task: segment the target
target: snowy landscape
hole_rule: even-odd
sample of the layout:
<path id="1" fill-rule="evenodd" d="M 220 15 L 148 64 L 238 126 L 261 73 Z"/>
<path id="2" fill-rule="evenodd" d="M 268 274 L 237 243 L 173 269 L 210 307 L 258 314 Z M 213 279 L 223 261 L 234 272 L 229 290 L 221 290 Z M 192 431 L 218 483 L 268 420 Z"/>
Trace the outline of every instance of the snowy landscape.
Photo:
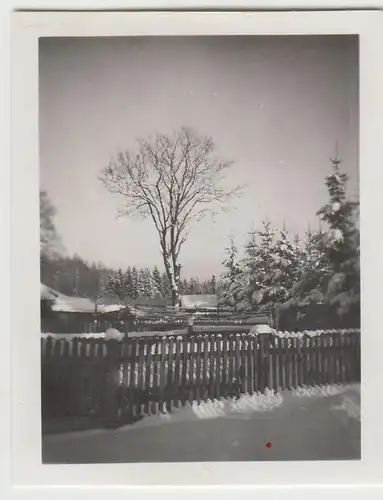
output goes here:
<path id="1" fill-rule="evenodd" d="M 77 39 L 40 39 L 40 238 L 43 462 L 48 463 L 360 459 L 360 263 L 358 143 L 358 41 L 352 36 L 232 37 Z"/>

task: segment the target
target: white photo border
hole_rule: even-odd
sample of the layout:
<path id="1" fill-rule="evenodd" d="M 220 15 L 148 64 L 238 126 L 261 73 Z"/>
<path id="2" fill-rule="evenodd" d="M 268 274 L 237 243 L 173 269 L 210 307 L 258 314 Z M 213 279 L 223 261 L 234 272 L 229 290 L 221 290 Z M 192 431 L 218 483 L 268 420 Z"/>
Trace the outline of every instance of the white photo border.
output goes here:
<path id="1" fill-rule="evenodd" d="M 380 262 L 383 251 L 383 239 L 380 230 L 381 189 L 383 185 L 382 124 L 382 79 L 381 50 L 383 38 L 380 12 L 370 11 L 311 12 L 29 12 L 12 13 L 12 122 L 11 257 L 12 302 L 11 359 L 11 456 L 12 484 L 16 486 L 100 486 L 107 487 L 169 485 L 233 485 L 236 490 L 227 489 L 219 496 L 242 494 L 244 485 L 262 487 L 262 496 L 269 495 L 265 487 L 327 485 L 379 484 L 383 446 L 383 404 L 379 397 L 381 393 L 383 338 L 379 328 L 380 308 L 379 285 L 383 284 L 383 274 Z M 40 402 L 40 353 L 39 196 L 38 75 L 38 37 L 158 36 L 168 35 L 306 35 L 310 34 L 358 34 L 360 43 L 360 175 L 362 278 L 362 460 L 346 462 L 241 462 L 78 465 L 43 465 L 41 461 Z M 103 491 L 98 488 L 96 497 Z"/>

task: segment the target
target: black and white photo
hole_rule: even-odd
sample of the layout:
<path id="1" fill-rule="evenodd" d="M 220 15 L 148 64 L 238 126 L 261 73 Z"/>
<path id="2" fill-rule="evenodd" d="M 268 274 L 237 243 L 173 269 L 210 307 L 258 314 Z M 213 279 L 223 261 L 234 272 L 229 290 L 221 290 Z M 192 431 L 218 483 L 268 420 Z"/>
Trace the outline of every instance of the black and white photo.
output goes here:
<path id="1" fill-rule="evenodd" d="M 44 463 L 72 463 L 336 460 L 361 459 L 360 374 L 359 125 L 359 40 L 357 35 L 302 35 L 298 36 L 42 37 L 39 41 L 40 258 L 42 459 Z"/>

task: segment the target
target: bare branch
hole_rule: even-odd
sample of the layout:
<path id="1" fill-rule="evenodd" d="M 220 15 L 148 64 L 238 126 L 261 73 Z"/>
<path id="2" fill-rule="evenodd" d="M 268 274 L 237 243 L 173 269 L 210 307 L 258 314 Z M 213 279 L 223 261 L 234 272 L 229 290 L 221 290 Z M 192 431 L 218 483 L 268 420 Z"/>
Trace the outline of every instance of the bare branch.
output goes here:
<path id="1" fill-rule="evenodd" d="M 177 275 L 179 253 L 182 246 L 187 240 L 187 230 L 192 223 L 200 221 L 207 216 L 216 214 L 227 209 L 229 200 L 241 195 L 241 186 L 235 186 L 229 190 L 224 184 L 226 171 L 232 166 L 232 162 L 222 161 L 216 153 L 214 143 L 210 137 L 199 136 L 192 128 L 184 127 L 170 135 L 160 134 L 139 141 L 137 151 L 120 152 L 102 172 L 100 179 L 109 191 L 122 197 L 124 203 L 119 215 L 150 217 L 160 237 L 160 244 L 166 270 L 170 278 Z"/>

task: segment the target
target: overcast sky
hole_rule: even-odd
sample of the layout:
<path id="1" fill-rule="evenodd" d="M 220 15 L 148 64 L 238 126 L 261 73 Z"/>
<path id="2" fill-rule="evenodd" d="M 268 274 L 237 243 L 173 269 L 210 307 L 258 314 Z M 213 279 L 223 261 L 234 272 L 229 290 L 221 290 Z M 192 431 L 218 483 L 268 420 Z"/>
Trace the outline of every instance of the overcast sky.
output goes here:
<path id="1" fill-rule="evenodd" d="M 303 234 L 309 224 L 317 226 L 315 212 L 327 198 L 324 178 L 331 168 L 329 160 L 338 142 L 343 169 L 350 175 L 349 193 L 357 196 L 358 171 L 358 42 L 356 37 L 346 36 L 318 37 L 228 37 L 195 37 L 40 39 L 40 135 L 41 187 L 47 190 L 58 211 L 56 225 L 69 254 L 76 252 L 84 259 L 118 267 L 162 265 L 156 233 L 151 222 L 127 218 L 116 220 L 117 201 L 98 180 L 99 173 L 119 149 L 134 148 L 136 139 L 158 131 L 165 132 L 186 125 L 212 137 L 222 158 L 235 161 L 228 182 L 246 182 L 245 194 L 236 204 L 236 210 L 218 217 L 215 223 L 207 219 L 194 227 L 181 255 L 183 275 L 205 277 L 220 272 L 225 248 L 231 235 L 242 245 L 248 232 L 267 217 L 276 227 L 285 223 L 290 232 Z"/>

